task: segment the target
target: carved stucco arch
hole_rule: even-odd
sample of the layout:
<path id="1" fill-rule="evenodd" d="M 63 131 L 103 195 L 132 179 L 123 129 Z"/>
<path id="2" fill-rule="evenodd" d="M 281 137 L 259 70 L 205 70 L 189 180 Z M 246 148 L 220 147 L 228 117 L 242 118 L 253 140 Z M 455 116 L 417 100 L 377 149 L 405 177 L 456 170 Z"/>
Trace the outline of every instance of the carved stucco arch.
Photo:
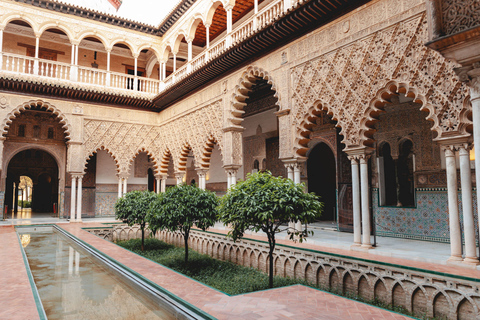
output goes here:
<path id="1" fill-rule="evenodd" d="M 202 14 L 200 13 L 195 13 L 188 24 L 187 29 L 186 27 L 187 32 L 187 36 L 188 35 L 190 39 L 194 39 L 196 31 L 197 28 L 201 21 L 205 26 L 205 20 Z"/>
<path id="2" fill-rule="evenodd" d="M 168 173 L 168 166 L 170 161 L 173 160 L 172 154 L 168 148 L 166 148 L 164 152 L 162 154 L 161 158 L 159 159 L 159 163 L 158 172 L 163 175 L 167 175 Z"/>
<path id="3" fill-rule="evenodd" d="M 107 152 L 113 160 L 115 162 L 117 174 L 120 173 L 120 163 L 118 159 L 118 157 L 112 149 L 107 146 L 103 144 L 102 145 L 92 150 L 87 150 L 86 153 L 84 160 L 83 172 L 85 172 L 87 168 L 87 164 L 90 158 L 99 151 L 103 150 Z"/>
<path id="4" fill-rule="evenodd" d="M 222 163 L 223 161 L 223 151 L 217 140 L 212 133 L 206 140 L 202 148 L 202 152 L 201 163 L 199 163 L 200 166 L 206 168 L 207 170 L 210 166 L 210 163 L 213 151 L 216 145 L 222 157 Z"/>
<path id="5" fill-rule="evenodd" d="M 256 84 L 257 79 L 260 78 L 267 80 L 267 83 L 272 86 L 271 90 L 275 92 L 274 97 L 277 98 L 277 106 L 281 105 L 280 101 L 280 97 L 274 81 L 272 77 L 268 72 L 263 69 L 259 67 L 253 66 L 249 66 L 242 74 L 241 78 L 238 80 L 238 84 L 235 86 L 234 91 L 232 98 L 231 115 L 229 118 L 229 124 L 236 126 L 240 126 L 243 121 L 242 114 L 243 116 L 243 110 L 246 105 L 245 101 L 248 97 L 248 95 L 251 90 L 252 86 Z"/>
<path id="6" fill-rule="evenodd" d="M 422 105 L 420 109 L 429 112 L 427 119 L 433 121 L 433 129 L 437 134 L 436 140 L 455 135 L 460 136 L 470 135 L 471 126 L 469 118 L 470 110 L 467 87 L 459 81 L 454 72 L 456 64 L 445 59 L 439 54 L 423 45 L 427 40 L 427 23 L 424 12 L 342 47 L 341 47 L 291 69 L 291 76 L 293 85 L 291 119 L 296 129 L 296 137 L 293 153 L 300 156 L 306 147 L 304 139 L 308 139 L 311 123 L 308 118 L 315 116 L 315 112 L 326 109 L 342 130 L 343 142 L 347 147 L 359 147 L 371 144 L 371 126 L 393 92 L 406 94 Z"/>
<path id="7" fill-rule="evenodd" d="M 143 147 L 139 147 L 136 152 L 130 160 L 129 158 L 128 165 L 128 172 L 130 172 L 132 166 L 134 162 L 134 161 L 139 154 L 139 153 L 144 152 L 150 157 L 152 161 L 153 161 L 155 174 L 158 174 L 160 170 L 160 164 L 157 158 L 153 152 L 152 152 L 147 148 Z"/>
<path id="8" fill-rule="evenodd" d="M 53 113 L 59 120 L 59 122 L 64 130 L 65 139 L 70 141 L 71 135 L 71 126 L 68 121 L 67 117 L 57 108 L 49 103 L 41 100 L 32 100 L 17 107 L 7 114 L 3 121 L 2 126 L 2 135 L 7 135 L 8 131 L 13 120 L 19 115 L 26 110 L 30 109 L 34 106 L 40 106 L 45 107 L 48 111 Z"/>

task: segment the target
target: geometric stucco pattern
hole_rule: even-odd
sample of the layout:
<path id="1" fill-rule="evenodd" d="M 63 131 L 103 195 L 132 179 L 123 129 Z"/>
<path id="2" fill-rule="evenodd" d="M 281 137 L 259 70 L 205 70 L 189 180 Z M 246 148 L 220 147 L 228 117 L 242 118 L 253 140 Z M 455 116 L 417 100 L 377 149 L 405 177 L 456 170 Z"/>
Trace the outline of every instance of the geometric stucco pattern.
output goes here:
<path id="1" fill-rule="evenodd" d="M 160 173 L 161 162 L 165 153 L 170 154 L 173 158 L 175 170 L 185 170 L 184 165 L 180 160 L 186 145 L 192 151 L 195 161 L 199 166 L 208 167 L 208 164 L 212 142 L 216 143 L 221 153 L 223 149 L 222 110 L 220 100 L 211 104 L 179 117 L 159 126 L 120 122 L 85 119 L 84 128 L 85 164 L 90 156 L 98 150 L 103 149 L 110 153 L 116 162 L 118 174 L 128 174 L 131 169 L 131 165 L 138 152 L 146 152 L 153 161 L 156 173 Z"/>
<path id="2" fill-rule="evenodd" d="M 457 66 L 424 45 L 427 38 L 427 23 L 424 12 L 348 45 L 292 68 L 292 119 L 296 130 L 295 151 L 302 156 L 308 149 L 309 133 L 312 126 L 312 120 L 320 110 L 326 110 L 338 123 L 347 148 L 370 144 L 371 125 L 392 94 L 404 93 L 423 105 L 421 109 L 429 112 L 427 119 L 434 122 L 432 129 L 437 132 L 436 140 L 452 135 L 467 135 L 466 128 L 470 123 L 467 116 L 471 109 L 467 87 L 458 81 L 453 69 Z"/>

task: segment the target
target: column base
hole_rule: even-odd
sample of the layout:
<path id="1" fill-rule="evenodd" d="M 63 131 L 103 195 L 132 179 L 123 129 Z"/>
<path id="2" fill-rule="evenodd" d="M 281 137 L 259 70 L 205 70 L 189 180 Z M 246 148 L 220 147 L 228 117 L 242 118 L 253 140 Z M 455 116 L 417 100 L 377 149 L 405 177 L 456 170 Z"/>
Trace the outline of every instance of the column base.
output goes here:
<path id="1" fill-rule="evenodd" d="M 475 257 L 476 258 L 466 257 L 463 261 L 464 264 L 475 266 L 480 264 L 480 263 L 479 259 Z"/>
<path id="2" fill-rule="evenodd" d="M 450 256 L 450 258 L 446 261 L 449 262 L 463 262 L 463 258 L 460 256 Z"/>
<path id="3" fill-rule="evenodd" d="M 363 244 L 360 246 L 364 249 L 373 249 L 374 247 L 370 244 Z"/>

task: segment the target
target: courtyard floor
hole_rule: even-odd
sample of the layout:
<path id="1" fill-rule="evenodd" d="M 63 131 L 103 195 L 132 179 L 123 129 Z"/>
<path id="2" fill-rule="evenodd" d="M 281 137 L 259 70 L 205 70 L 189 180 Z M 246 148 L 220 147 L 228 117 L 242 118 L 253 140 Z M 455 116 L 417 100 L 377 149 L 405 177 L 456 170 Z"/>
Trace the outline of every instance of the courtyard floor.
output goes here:
<path id="1" fill-rule="evenodd" d="M 38 315 L 21 253 L 20 246 L 13 225 L 20 224 L 39 224 L 56 223 L 67 231 L 123 264 L 188 302 L 219 319 L 408 319 L 408 317 L 324 292 L 302 286 L 287 287 L 235 296 L 229 296 L 165 268 L 158 264 L 130 252 L 83 230 L 84 227 L 102 226 L 103 222 L 112 221 L 112 218 L 94 219 L 86 219 L 81 223 L 68 223 L 62 219 L 39 218 L 30 220 L 24 219 L 17 219 L 0 222 L 0 267 L 6 276 L 2 277 L 0 288 L 0 300 L 3 306 L 0 310 L 0 319 L 37 319 Z M 279 239 L 278 243 L 357 257 L 403 265 L 440 272 L 480 278 L 480 270 L 445 264 L 449 254 L 449 244 L 379 237 L 377 248 L 367 251 L 351 250 L 352 234 L 333 231 L 329 226 L 323 223 L 311 226 L 316 233 L 304 243 L 293 243 L 292 241 Z M 263 234 L 247 234 L 248 238 L 265 240 Z M 225 228 L 219 223 L 211 231 L 225 233 Z"/>

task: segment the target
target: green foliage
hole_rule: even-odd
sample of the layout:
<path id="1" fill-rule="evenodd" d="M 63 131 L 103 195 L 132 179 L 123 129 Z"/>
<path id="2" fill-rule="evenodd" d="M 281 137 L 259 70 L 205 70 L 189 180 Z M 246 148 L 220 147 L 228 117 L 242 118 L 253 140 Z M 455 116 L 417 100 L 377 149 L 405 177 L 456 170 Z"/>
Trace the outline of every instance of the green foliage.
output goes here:
<path id="1" fill-rule="evenodd" d="M 304 185 L 295 184 L 292 180 L 280 177 L 275 177 L 269 172 L 260 172 L 248 175 L 246 180 L 240 181 L 234 186 L 229 191 L 222 199 L 219 209 L 220 213 L 220 218 L 225 224 L 229 224 L 232 229 L 229 234 L 234 240 L 242 237 L 246 230 L 251 230 L 255 232 L 262 231 L 268 235 L 280 232 L 286 230 L 282 226 L 286 224 L 290 221 L 295 221 L 299 220 L 305 223 L 310 223 L 316 220 L 320 216 L 323 209 L 323 203 L 318 201 L 318 197 L 313 193 L 304 193 Z M 297 235 L 301 240 L 306 234 L 297 230 Z"/>
<path id="2" fill-rule="evenodd" d="M 307 234 L 307 230 L 290 230 L 284 225 L 291 221 L 300 221 L 304 223 L 310 223 L 316 220 L 321 214 L 323 206 L 314 193 L 304 193 L 304 185 L 295 184 L 292 180 L 280 177 L 275 177 L 269 172 L 261 172 L 248 175 L 246 180 L 240 181 L 234 186 L 229 191 L 222 199 L 219 207 L 220 217 L 224 224 L 230 225 L 231 229 L 228 234 L 234 240 L 241 238 L 246 230 L 251 230 L 255 232 L 262 231 L 268 236 L 270 264 L 269 266 L 270 286 L 273 287 L 273 251 L 275 247 L 275 234 L 286 230 L 290 232 L 291 240 L 295 235 L 301 243 Z"/>
<path id="3" fill-rule="evenodd" d="M 137 238 L 136 240 L 122 241 L 117 244 L 121 246 L 154 261 L 212 287 L 228 294 L 233 295 L 268 289 L 268 276 L 264 273 L 256 269 L 245 267 L 228 262 L 215 259 L 190 250 L 190 258 L 187 264 L 184 260 L 184 253 L 183 248 L 177 248 L 173 246 L 156 239 L 146 239 L 144 252 L 140 252 L 140 242 Z M 274 287 L 281 287 L 300 283 L 307 284 L 303 281 L 288 278 L 274 277 Z"/>
<path id="4" fill-rule="evenodd" d="M 26 201 L 18 200 L 18 206 L 24 208 L 31 208 L 31 201 Z"/>
<path id="5" fill-rule="evenodd" d="M 193 185 L 177 185 L 166 190 L 166 192 L 160 195 L 154 200 L 150 206 L 147 220 L 150 228 L 154 233 L 158 230 L 180 231 L 184 237 L 185 243 L 185 261 L 188 261 L 188 238 L 191 227 L 194 226 L 204 230 L 214 225 L 217 219 L 217 212 L 218 200 L 214 193 L 209 191 L 203 190 Z"/>
<path id="6" fill-rule="evenodd" d="M 116 218 L 125 222 L 130 226 L 132 226 L 135 224 L 139 224 L 141 228 L 142 232 L 142 246 L 143 248 L 144 232 L 146 221 L 146 216 L 150 205 L 157 197 L 156 193 L 145 190 L 146 191 L 134 191 L 126 193 L 123 197 L 118 199 L 115 205 L 115 212 Z"/>

